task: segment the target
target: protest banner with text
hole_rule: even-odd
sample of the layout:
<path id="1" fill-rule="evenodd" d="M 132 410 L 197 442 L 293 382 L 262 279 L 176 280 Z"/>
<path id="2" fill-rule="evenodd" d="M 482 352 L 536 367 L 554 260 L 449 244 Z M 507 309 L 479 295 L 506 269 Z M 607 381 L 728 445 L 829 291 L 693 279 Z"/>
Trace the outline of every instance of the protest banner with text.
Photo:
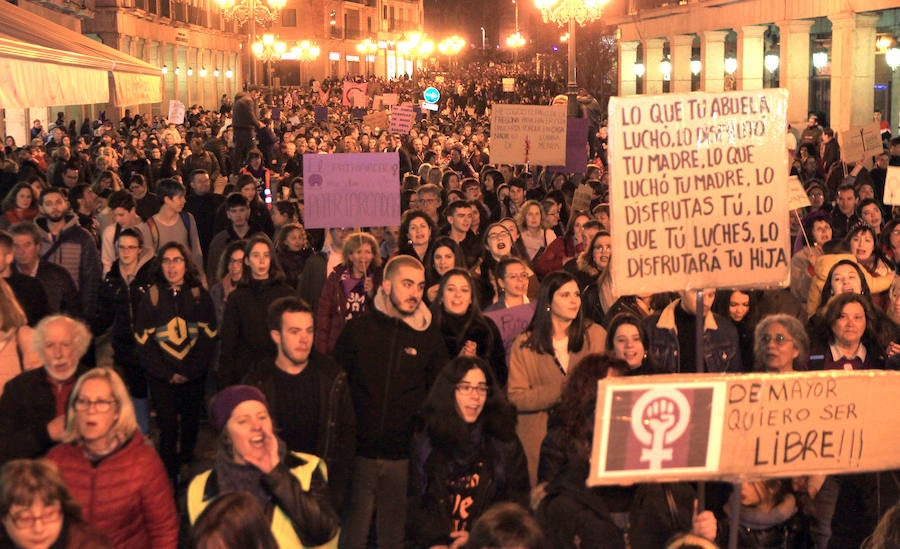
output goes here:
<path id="1" fill-rule="evenodd" d="M 305 227 L 312 228 L 362 227 L 400 225 L 399 155 L 394 153 L 353 153 L 326 155 L 320 154 L 303 154 L 304 165 Z"/>
<path id="2" fill-rule="evenodd" d="M 880 124 L 876 122 L 863 126 L 855 127 L 839 133 L 839 142 L 841 149 L 841 157 L 845 162 L 854 163 L 881 153 L 885 149 L 882 140 Z"/>
<path id="3" fill-rule="evenodd" d="M 738 481 L 812 474 L 834 474 L 895 469 L 900 467 L 900 425 L 887 410 L 900 390 L 900 372 L 835 370 L 824 372 L 802 372 L 786 374 L 698 375 L 681 374 L 604 379 L 599 382 L 591 470 L 588 481 L 590 485 L 683 480 L 715 480 Z"/>
<path id="4" fill-rule="evenodd" d="M 614 294 L 623 295 L 705 288 L 785 285 L 789 279 L 790 247 L 788 196 L 788 167 L 784 147 L 784 131 L 787 105 L 787 90 L 772 89 L 714 94 L 701 93 L 611 98 L 609 112 L 610 205 L 614 253 L 611 266 Z"/>
<path id="5" fill-rule="evenodd" d="M 566 112 L 564 108 L 548 106 L 494 104 L 491 113 L 491 163 L 530 164 L 559 166 L 566 164 Z"/>

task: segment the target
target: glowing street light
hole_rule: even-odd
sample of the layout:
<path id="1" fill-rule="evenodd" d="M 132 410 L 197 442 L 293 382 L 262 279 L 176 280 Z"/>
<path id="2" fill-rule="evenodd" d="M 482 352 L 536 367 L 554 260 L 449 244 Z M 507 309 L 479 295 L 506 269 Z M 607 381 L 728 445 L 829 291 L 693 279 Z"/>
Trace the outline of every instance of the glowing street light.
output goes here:
<path id="1" fill-rule="evenodd" d="M 286 0 L 216 0 L 220 7 L 226 20 L 234 20 L 240 27 L 249 22 L 249 31 L 248 42 L 251 46 L 251 51 L 257 40 L 256 28 L 257 24 L 267 27 L 277 20 L 280 12 L 286 4 Z M 251 70 L 250 83 L 255 85 L 256 79 L 255 62 L 250 63 Z"/>
<path id="2" fill-rule="evenodd" d="M 568 50 L 567 59 L 568 63 L 567 102 L 567 113 L 569 117 L 576 117 L 578 113 L 576 67 L 576 44 L 575 27 L 576 23 L 582 26 L 595 21 L 601 17 L 603 8 L 610 0 L 535 0 L 535 4 L 540 12 L 545 23 L 553 22 L 559 26 L 568 25 Z"/>

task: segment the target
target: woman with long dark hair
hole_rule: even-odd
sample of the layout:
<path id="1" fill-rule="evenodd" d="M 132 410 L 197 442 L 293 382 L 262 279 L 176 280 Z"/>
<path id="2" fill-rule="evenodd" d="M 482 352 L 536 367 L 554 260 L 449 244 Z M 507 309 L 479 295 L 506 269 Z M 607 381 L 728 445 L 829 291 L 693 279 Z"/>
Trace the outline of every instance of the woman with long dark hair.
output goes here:
<path id="1" fill-rule="evenodd" d="M 410 490 L 413 500 L 409 507 L 407 538 L 417 547 L 456 546 L 463 545 L 474 522 L 495 502 L 510 501 L 527 506 L 530 488 L 524 452 L 515 432 L 516 413 L 514 408 L 506 399 L 490 367 L 480 358 L 460 355 L 443 368 L 432 386 L 421 413 L 421 424 L 412 441 Z"/>
<path id="2" fill-rule="evenodd" d="M 510 401 L 517 406 L 519 414 L 517 430 L 529 460 L 529 472 L 533 481 L 537 479 L 537 463 L 541 442 L 546 434 L 548 411 L 559 399 L 563 384 L 571 370 L 585 355 L 603 352 L 606 335 L 604 328 L 584 318 L 578 284 L 570 273 L 558 271 L 547 275 L 541 285 L 532 319 L 525 332 L 518 336 L 512 345 L 508 389 Z"/>
<path id="3" fill-rule="evenodd" d="M 434 222 L 423 210 L 409 210 L 403 214 L 400 229 L 400 236 L 401 242 L 399 246 L 398 255 L 409 255 L 415 257 L 424 264 L 432 242 L 436 238 L 437 232 Z"/>
<path id="4" fill-rule="evenodd" d="M 223 388 L 239 383 L 244 374 L 255 365 L 257 361 L 274 359 L 276 351 L 266 323 L 266 314 L 269 305 L 276 299 L 294 294 L 294 290 L 285 282 L 285 275 L 278 262 L 274 245 L 268 237 L 262 234 L 258 234 L 247 241 L 244 256 L 243 278 L 226 303 L 221 331 L 221 354 L 219 362 L 219 386 Z"/>
<path id="5" fill-rule="evenodd" d="M 428 303 L 433 303 L 438 295 L 439 284 L 443 276 L 452 269 L 460 268 L 465 269 L 466 265 L 465 256 L 456 241 L 446 235 L 435 240 L 428 252 L 424 263 L 426 271 L 426 289 L 425 298 Z"/>
<path id="6" fill-rule="evenodd" d="M 505 387 L 507 379 L 506 355 L 502 338 L 496 325 L 482 314 L 477 300 L 477 285 L 471 275 L 465 269 L 455 268 L 444 274 L 439 283 L 439 289 L 431 307 L 433 321 L 439 326 L 450 357 L 458 356 L 481 357 L 489 362 L 501 387 Z"/>
<path id="7" fill-rule="evenodd" d="M 143 295 L 135 315 L 134 332 L 140 348 L 141 363 L 147 375 L 152 406 L 155 410 L 160 433 L 159 451 L 171 480 L 177 481 L 180 465 L 193 461 L 193 452 L 196 445 L 202 408 L 206 376 L 211 367 L 217 326 L 214 306 L 208 292 L 202 287 L 199 271 L 192 261 L 192 255 L 182 243 L 170 242 L 161 247 L 158 252 L 159 269 L 154 282 Z"/>

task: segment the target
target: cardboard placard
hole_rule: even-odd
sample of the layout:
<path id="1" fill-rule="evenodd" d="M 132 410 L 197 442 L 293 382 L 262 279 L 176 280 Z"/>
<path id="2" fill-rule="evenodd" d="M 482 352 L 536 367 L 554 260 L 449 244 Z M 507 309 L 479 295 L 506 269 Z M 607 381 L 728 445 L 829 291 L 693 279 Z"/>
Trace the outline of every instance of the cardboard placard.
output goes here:
<path id="1" fill-rule="evenodd" d="M 884 200 L 884 204 L 889 205 L 900 205 L 900 166 L 888 166 L 885 181 Z"/>
<path id="2" fill-rule="evenodd" d="M 784 132 L 788 91 L 781 89 L 717 93 L 694 93 L 610 98 L 609 116 L 610 202 L 614 255 L 611 266 L 614 296 L 707 288 L 786 285 L 789 279 L 790 253 L 787 157 L 784 153 Z"/>
<path id="3" fill-rule="evenodd" d="M 900 393 L 900 371 L 836 371 L 781 374 L 712 375 L 681 374 L 604 379 L 599 382 L 591 468 L 588 485 L 697 480 L 725 480 L 730 482 L 813 474 L 834 474 L 895 469 L 900 467 L 900 454 L 897 450 L 900 425 L 884 407 Z"/>
<path id="4" fill-rule="evenodd" d="M 391 111 L 389 127 L 389 132 L 393 134 L 408 135 L 415 119 L 415 113 L 411 105 L 394 106 Z"/>
<path id="5" fill-rule="evenodd" d="M 566 152 L 565 141 L 559 138 L 566 133 L 566 110 L 549 106 L 494 104 L 491 113 L 491 163 L 554 165 L 564 165 L 566 161 Z"/>
<path id="6" fill-rule="evenodd" d="M 393 93 L 386 93 L 382 95 L 383 99 L 383 106 L 391 106 L 399 104 L 399 94 Z"/>
<path id="7" fill-rule="evenodd" d="M 511 348 L 515 338 L 526 330 L 533 316 L 535 308 L 535 302 L 525 304 L 494 311 L 485 311 L 484 315 L 492 321 L 497 327 L 501 335 L 506 353 L 507 366 L 511 355 Z"/>
<path id="8" fill-rule="evenodd" d="M 808 195 L 801 182 L 797 176 L 788 176 L 789 196 L 789 210 L 795 210 L 806 207 L 811 205 Z"/>
<path id="9" fill-rule="evenodd" d="M 304 217 L 307 228 L 319 228 L 383 226 L 400 225 L 400 213 L 399 154 L 392 153 L 303 154 L 305 206 Z"/>
<path id="10" fill-rule="evenodd" d="M 841 149 L 841 158 L 846 162 L 850 162 L 854 163 L 860 160 L 882 153 L 884 149 L 881 133 L 881 128 L 879 122 L 874 122 L 864 126 L 854 127 L 846 131 L 840 132 L 839 137 L 839 142 Z"/>
<path id="11" fill-rule="evenodd" d="M 515 92 L 515 78 L 506 77 L 502 79 L 502 92 Z"/>
<path id="12" fill-rule="evenodd" d="M 180 100 L 169 100 L 169 104 L 167 120 L 167 123 L 179 125 L 184 123 L 185 115 L 186 111 L 185 106 Z"/>
<path id="13" fill-rule="evenodd" d="M 376 128 L 383 129 L 388 128 L 389 116 L 386 111 L 377 111 L 379 112 L 374 112 L 363 117 L 363 123 L 368 126 L 373 130 Z"/>

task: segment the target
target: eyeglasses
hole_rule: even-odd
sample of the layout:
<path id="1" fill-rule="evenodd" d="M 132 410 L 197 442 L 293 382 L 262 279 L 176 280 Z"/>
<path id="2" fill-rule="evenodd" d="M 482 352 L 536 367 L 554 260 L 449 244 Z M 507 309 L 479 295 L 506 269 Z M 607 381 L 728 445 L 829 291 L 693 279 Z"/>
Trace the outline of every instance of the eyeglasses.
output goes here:
<path id="1" fill-rule="evenodd" d="M 39 519 L 43 524 L 54 522 L 60 519 L 61 513 L 61 506 L 57 505 L 50 507 L 46 507 L 43 514 L 38 516 L 25 512 L 10 516 L 15 527 L 19 529 L 25 529 L 32 528 Z"/>
<path id="2" fill-rule="evenodd" d="M 509 238 L 510 236 L 508 232 L 503 232 L 505 233 L 489 233 L 488 236 L 488 240 L 498 240 L 504 238 Z"/>
<path id="3" fill-rule="evenodd" d="M 480 384 L 474 385 L 467 383 L 460 383 L 455 386 L 457 391 L 464 395 L 469 396 L 476 394 L 480 396 L 486 396 L 489 392 L 489 386 L 485 384 Z"/>
<path id="4" fill-rule="evenodd" d="M 766 334 L 761 336 L 760 341 L 766 345 L 773 342 L 780 346 L 788 342 L 793 342 L 794 340 L 785 336 L 781 334 L 776 335 L 772 336 Z"/>
<path id="5" fill-rule="evenodd" d="M 177 265 L 185 263 L 185 259 L 182 257 L 173 257 L 171 258 L 162 258 L 160 262 L 164 265 L 174 264 Z"/>
<path id="6" fill-rule="evenodd" d="M 230 264 L 241 264 L 245 261 L 244 260 L 243 258 L 232 258 L 228 260 L 229 265 Z"/>
<path id="7" fill-rule="evenodd" d="M 519 273 L 506 273 L 504 278 L 508 278 L 514 280 L 520 279 L 525 280 L 530 279 L 530 274 L 527 272 L 523 272 Z"/>
<path id="8" fill-rule="evenodd" d="M 117 245 L 118 250 L 129 251 L 134 251 L 139 249 L 139 246 L 131 245 L 130 246 L 126 245 Z"/>
<path id="9" fill-rule="evenodd" d="M 74 407 L 76 411 L 83 412 L 90 410 L 93 407 L 96 412 L 103 413 L 110 411 L 117 402 L 114 400 L 108 400 L 100 399 L 91 401 L 91 400 L 80 398 L 76 398 L 74 402 Z"/>

